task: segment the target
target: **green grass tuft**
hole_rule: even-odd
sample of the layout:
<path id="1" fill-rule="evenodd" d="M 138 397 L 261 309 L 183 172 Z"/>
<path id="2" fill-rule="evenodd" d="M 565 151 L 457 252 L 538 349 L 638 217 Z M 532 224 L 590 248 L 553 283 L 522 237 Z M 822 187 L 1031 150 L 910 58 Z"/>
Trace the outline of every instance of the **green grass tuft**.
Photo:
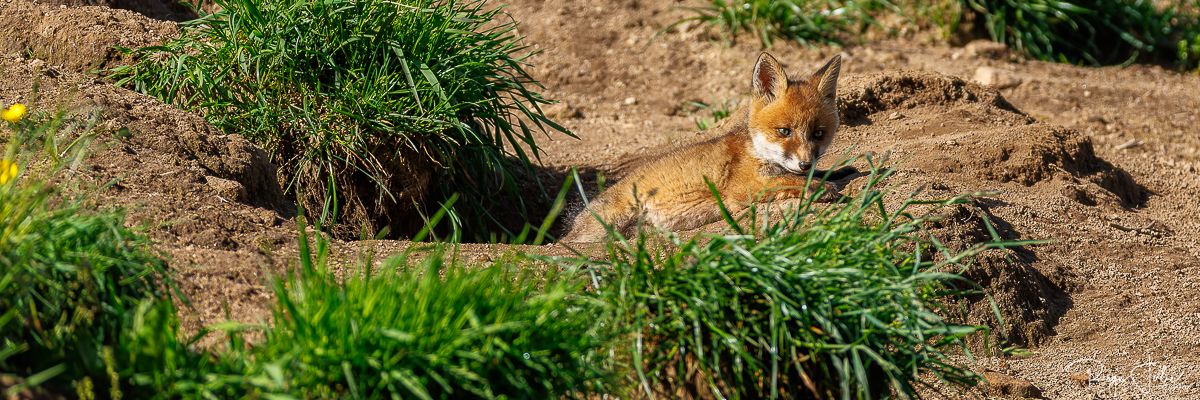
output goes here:
<path id="1" fill-rule="evenodd" d="M 820 45 L 839 44 L 856 35 L 874 22 L 872 15 L 874 11 L 887 7 L 890 3 L 880 0 L 817 0 L 710 0 L 707 5 L 691 8 L 695 15 L 680 22 L 695 20 L 715 28 L 730 41 L 741 34 L 750 34 L 756 37 L 764 47 L 770 47 L 773 40 L 782 38 L 810 45 Z"/>
<path id="2" fill-rule="evenodd" d="M 736 101 L 727 101 L 720 103 L 711 105 L 703 102 L 695 101 L 687 102 L 687 106 L 691 108 L 693 113 L 698 113 L 702 111 L 708 111 L 709 117 L 698 116 L 693 118 L 697 130 L 701 131 L 705 131 L 716 126 L 723 120 L 727 118 L 736 110 L 738 105 Z"/>
<path id="3" fill-rule="evenodd" d="M 878 398 L 892 391 L 915 398 L 923 377 L 936 377 L 955 384 L 972 385 L 979 378 L 950 359 L 951 351 L 968 351 L 964 339 L 987 330 L 984 326 L 964 325 L 946 320 L 948 300 L 978 291 L 958 289 L 974 286 L 960 276 L 970 257 L 989 246 L 983 245 L 955 254 L 927 235 L 925 226 L 934 216 L 915 216 L 914 206 L 935 207 L 960 203 L 966 197 L 930 202 L 911 198 L 895 209 L 886 210 L 883 192 L 875 189 L 888 173 L 874 173 L 862 194 L 844 203 L 820 206 L 809 200 L 772 217 L 764 206 L 741 217 L 726 214 L 731 228 L 729 234 L 711 234 L 685 241 L 673 238 L 666 249 L 653 246 L 645 233 L 634 240 L 619 239 L 609 247 L 609 261 L 601 261 L 596 269 L 598 295 L 614 306 L 617 331 L 627 332 L 627 344 L 615 346 L 618 358 L 629 361 L 638 374 L 633 383 L 644 392 L 664 397 L 689 396 L 727 398 Z"/>
<path id="4" fill-rule="evenodd" d="M 249 382 L 265 393 L 286 393 L 299 398 L 379 398 L 392 397 L 422 399 L 451 398 L 557 398 L 594 392 L 604 388 L 608 377 L 599 351 L 604 342 L 593 318 L 604 306 L 583 296 L 583 284 L 571 274 L 538 268 L 522 256 L 504 258 L 489 266 L 468 266 L 448 257 L 437 247 L 416 263 L 404 257 L 395 257 L 374 268 L 368 263 L 342 280 L 335 277 L 328 267 L 326 243 L 318 238 L 316 248 L 311 250 L 302 232 L 300 269 L 295 277 L 276 283 L 275 317 L 263 343 L 252 350 L 256 362 Z"/>
<path id="5" fill-rule="evenodd" d="M 165 44 L 131 51 L 139 62 L 109 71 L 120 83 L 199 113 L 223 131 L 245 135 L 270 151 L 289 183 L 288 190 L 308 210 L 340 211 L 334 231 L 342 238 L 357 238 L 363 228 L 371 235 L 386 229 L 408 235 L 422 227 L 420 214 L 438 210 L 438 205 L 459 191 L 464 197 L 453 220 L 482 237 L 490 230 L 506 230 L 500 223 L 513 214 L 525 220 L 538 191 L 519 191 L 517 176 L 534 176 L 529 170 L 538 159 L 537 135 L 549 132 L 571 133 L 544 116 L 539 105 L 549 103 L 534 90 L 541 86 L 524 70 L 524 59 L 531 53 L 518 38 L 514 20 L 481 0 L 379 0 L 285 1 L 216 0 L 223 10 L 182 25 L 182 36 Z"/>

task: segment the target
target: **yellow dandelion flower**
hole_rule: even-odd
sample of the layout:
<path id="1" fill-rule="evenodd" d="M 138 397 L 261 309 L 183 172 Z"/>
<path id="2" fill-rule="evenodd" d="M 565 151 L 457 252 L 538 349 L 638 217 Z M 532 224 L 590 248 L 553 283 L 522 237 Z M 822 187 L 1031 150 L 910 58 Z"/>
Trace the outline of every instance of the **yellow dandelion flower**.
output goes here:
<path id="1" fill-rule="evenodd" d="M 12 180 L 16 178 L 19 172 L 19 169 L 17 164 L 8 160 L 0 160 L 0 184 L 5 184 Z"/>
<path id="2" fill-rule="evenodd" d="M 0 113 L 0 118 L 11 123 L 15 123 L 21 120 L 26 114 L 26 106 L 19 103 L 17 103 L 12 105 L 7 109 Z"/>

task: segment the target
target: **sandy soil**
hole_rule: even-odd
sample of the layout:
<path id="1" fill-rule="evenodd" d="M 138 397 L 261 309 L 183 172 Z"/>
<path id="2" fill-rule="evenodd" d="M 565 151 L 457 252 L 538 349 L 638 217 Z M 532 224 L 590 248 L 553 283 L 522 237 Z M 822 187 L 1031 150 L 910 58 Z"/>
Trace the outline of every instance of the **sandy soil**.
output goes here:
<path id="1" fill-rule="evenodd" d="M 967 319 L 992 324 L 995 338 L 1031 350 L 1020 357 L 982 357 L 975 368 L 999 372 L 995 380 L 1028 381 L 1046 399 L 1128 398 L 1200 398 L 1200 302 L 1200 218 L 1195 216 L 1200 195 L 1199 77 L 1150 66 L 1087 68 L 1025 60 L 1002 49 L 925 45 L 917 37 L 839 48 L 803 48 L 781 43 L 771 50 L 792 73 L 808 72 L 830 55 L 841 52 L 845 59 L 839 97 L 844 123 L 831 155 L 889 152 L 897 175 L 888 185 L 900 194 L 923 186 L 931 198 L 985 190 L 991 194 L 950 212 L 942 232 L 960 246 L 988 238 L 976 215 L 991 217 L 1004 237 L 1049 240 L 1048 244 L 990 252 L 967 274 L 988 288 L 1007 320 L 994 322 L 979 300 L 972 304 Z M 195 116 L 100 81 L 89 71 L 123 62 L 113 47 L 156 43 L 176 32 L 173 10 L 157 2 L 112 2 L 88 7 L 77 1 L 0 0 L 0 33 L 11 39 L 0 45 L 0 76 L 29 78 L 0 80 L 0 103 L 31 100 L 35 81 L 39 108 L 63 106 L 82 114 L 99 109 L 107 122 L 85 177 L 100 186 L 105 200 L 126 209 L 131 225 L 143 226 L 168 256 L 191 306 L 184 320 L 189 330 L 231 316 L 242 321 L 264 321 L 271 295 L 264 285 L 267 274 L 281 271 L 293 260 L 295 224 L 264 152 L 234 134 L 220 134 Z M 549 137 L 544 142 L 546 168 L 561 171 L 575 166 L 611 175 L 624 159 L 712 136 L 696 129 L 696 120 L 710 115 L 688 103 L 734 104 L 749 90 L 749 71 L 760 48 L 750 38 L 731 45 L 714 40 L 703 28 L 686 24 L 663 30 L 684 15 L 684 1 L 563 1 L 513 0 L 508 9 L 539 54 L 531 59 L 531 72 L 546 85 L 545 95 L 563 101 L 547 111 L 580 138 Z M 368 248 L 381 256 L 407 248 L 406 242 L 340 243 L 335 249 L 347 259 Z M 482 259 L 516 250 L 563 254 L 561 245 L 517 249 L 495 245 L 465 245 L 466 254 Z M 970 82 L 984 66 L 1004 89 Z M 862 184 L 860 177 L 845 188 L 851 194 Z M 949 396 L 988 396 L 980 392 Z"/>

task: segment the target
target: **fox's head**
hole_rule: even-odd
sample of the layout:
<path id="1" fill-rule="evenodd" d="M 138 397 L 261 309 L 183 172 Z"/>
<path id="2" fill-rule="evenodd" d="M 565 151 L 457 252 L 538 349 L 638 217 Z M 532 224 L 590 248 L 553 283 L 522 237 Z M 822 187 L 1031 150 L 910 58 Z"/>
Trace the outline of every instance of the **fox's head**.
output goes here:
<path id="1" fill-rule="evenodd" d="M 836 87 L 842 59 L 835 55 L 813 74 L 803 79 L 789 80 L 782 67 L 774 57 L 764 52 L 760 56 L 754 68 L 753 79 L 753 96 L 749 113 L 749 129 L 755 156 L 767 163 L 775 165 L 793 173 L 804 174 L 811 169 L 830 144 L 838 129 L 840 121 L 836 103 Z"/>

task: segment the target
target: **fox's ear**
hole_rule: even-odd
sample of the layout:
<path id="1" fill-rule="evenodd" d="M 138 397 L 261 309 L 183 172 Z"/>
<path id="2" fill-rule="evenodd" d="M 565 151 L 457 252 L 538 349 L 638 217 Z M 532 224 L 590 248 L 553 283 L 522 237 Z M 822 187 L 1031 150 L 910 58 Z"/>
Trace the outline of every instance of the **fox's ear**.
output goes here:
<path id="1" fill-rule="evenodd" d="M 837 81 L 840 73 L 841 63 L 841 55 L 835 55 L 813 74 L 812 81 L 816 83 L 817 90 L 825 99 L 836 99 L 836 95 Z"/>
<path id="2" fill-rule="evenodd" d="M 778 61 L 769 53 L 763 52 L 758 59 L 754 68 L 753 81 L 753 91 L 755 96 L 763 99 L 767 102 L 771 101 L 784 93 L 788 84 L 788 80 L 786 75 Z"/>

